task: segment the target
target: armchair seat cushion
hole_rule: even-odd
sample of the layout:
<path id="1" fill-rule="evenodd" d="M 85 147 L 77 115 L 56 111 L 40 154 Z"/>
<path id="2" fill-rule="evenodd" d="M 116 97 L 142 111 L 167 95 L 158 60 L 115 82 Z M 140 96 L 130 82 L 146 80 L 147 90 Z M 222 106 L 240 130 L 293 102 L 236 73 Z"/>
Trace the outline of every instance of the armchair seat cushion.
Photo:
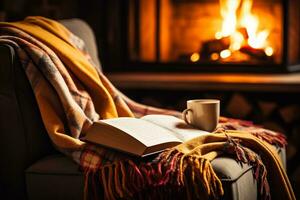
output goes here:
<path id="1" fill-rule="evenodd" d="M 257 199 L 257 183 L 253 176 L 252 169 L 251 165 L 246 164 L 242 164 L 231 158 L 227 157 L 219 157 L 212 161 L 212 165 L 217 175 L 221 179 L 224 191 L 224 195 L 223 199 L 231 199 L 237 200 L 239 199 L 248 200 Z"/>
<path id="2" fill-rule="evenodd" d="M 31 166 L 26 170 L 26 180 L 28 199 L 41 200 L 39 199 L 48 200 L 54 200 L 52 199 L 61 200 L 66 200 L 70 199 L 74 200 L 78 199 L 83 199 L 84 183 L 84 179 L 83 175 L 80 171 L 78 165 L 69 158 L 61 154 L 48 156 L 38 161 Z"/>
<path id="3" fill-rule="evenodd" d="M 84 178 L 82 173 L 80 170 L 78 165 L 69 158 L 61 154 L 56 154 L 43 158 L 35 163 L 26 170 L 26 181 L 28 198 L 31 200 L 43 199 L 45 200 L 49 199 L 65 200 L 69 199 L 76 200 L 83 199 L 84 191 Z M 244 164 L 237 163 L 234 159 L 227 157 L 219 157 L 212 161 L 213 168 L 222 181 L 225 192 L 224 199 L 256 199 L 257 195 L 257 184 L 253 177 L 252 173 L 251 166 Z"/>

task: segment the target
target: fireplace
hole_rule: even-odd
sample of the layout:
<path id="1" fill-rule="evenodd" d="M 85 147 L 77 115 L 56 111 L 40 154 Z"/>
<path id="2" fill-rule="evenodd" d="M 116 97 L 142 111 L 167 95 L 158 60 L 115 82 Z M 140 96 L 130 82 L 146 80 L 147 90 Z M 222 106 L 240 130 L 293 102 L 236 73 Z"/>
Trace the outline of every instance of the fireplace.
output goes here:
<path id="1" fill-rule="evenodd" d="M 169 71 L 222 72 L 284 72 L 300 70 L 300 3 L 296 0 L 285 1 L 281 0 L 127 0 L 125 1 L 113 1 L 106 4 L 106 12 L 110 13 L 105 23 L 107 27 L 105 46 L 108 50 L 105 61 L 114 71 Z"/>

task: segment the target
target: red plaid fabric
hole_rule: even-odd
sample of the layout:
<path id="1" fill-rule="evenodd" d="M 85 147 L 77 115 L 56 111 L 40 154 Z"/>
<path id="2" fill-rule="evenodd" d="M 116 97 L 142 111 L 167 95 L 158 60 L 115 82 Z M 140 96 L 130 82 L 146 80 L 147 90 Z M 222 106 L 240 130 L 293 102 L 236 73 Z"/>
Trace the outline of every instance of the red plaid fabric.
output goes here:
<path id="1" fill-rule="evenodd" d="M 89 144 L 83 149 L 81 154 L 80 157 L 80 164 L 83 169 L 87 168 L 96 170 L 104 166 L 120 160 L 125 160 L 129 159 L 129 156 L 125 154 L 119 152 L 112 149 L 90 144 Z"/>

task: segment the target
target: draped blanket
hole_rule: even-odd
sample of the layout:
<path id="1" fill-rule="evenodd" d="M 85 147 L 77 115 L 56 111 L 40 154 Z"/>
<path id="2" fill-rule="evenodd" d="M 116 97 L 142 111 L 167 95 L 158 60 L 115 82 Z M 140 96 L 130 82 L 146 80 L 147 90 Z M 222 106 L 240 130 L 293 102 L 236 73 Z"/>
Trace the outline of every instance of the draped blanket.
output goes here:
<path id="1" fill-rule="evenodd" d="M 83 42 L 56 21 L 41 17 L 28 17 L 24 21 L 11 23 L 0 23 L 0 43 L 12 46 L 16 51 L 30 83 L 37 101 L 45 127 L 55 147 L 79 163 L 85 175 L 85 198 L 90 199 L 118 199 L 122 198 L 129 199 L 177 199 L 181 198 L 198 199 L 216 199 L 222 196 L 224 192 L 220 180 L 215 173 L 210 162 L 218 156 L 226 154 L 235 158 L 238 162 L 250 164 L 253 168 L 253 175 L 258 182 L 260 195 L 265 199 L 295 199 L 290 183 L 275 150 L 274 146 L 282 147 L 286 144 L 284 135 L 255 126 L 248 122 L 225 118 L 221 118 L 219 126 L 212 134 L 199 137 L 170 149 L 166 150 L 160 154 L 144 158 L 137 158 L 122 154 L 113 150 L 83 142 L 80 139 L 93 122 L 102 119 L 126 116 L 134 117 L 133 113 L 146 110 L 123 96 L 95 66 L 85 50 Z M 165 110 L 151 109 L 156 113 L 161 113 Z"/>

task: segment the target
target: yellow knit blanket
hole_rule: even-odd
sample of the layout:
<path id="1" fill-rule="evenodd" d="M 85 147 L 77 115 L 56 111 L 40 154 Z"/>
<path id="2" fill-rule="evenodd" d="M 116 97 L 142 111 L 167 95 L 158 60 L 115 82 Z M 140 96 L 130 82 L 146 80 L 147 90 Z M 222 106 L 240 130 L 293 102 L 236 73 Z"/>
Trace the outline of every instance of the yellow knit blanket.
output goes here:
<path id="1" fill-rule="evenodd" d="M 12 23 L 0 23 L 1 35 L 0 42 L 13 46 L 17 51 L 24 69 L 33 89 L 45 127 L 54 145 L 63 152 L 81 151 L 81 165 L 84 169 L 86 180 L 86 187 L 90 187 L 89 181 L 97 179 L 101 182 L 104 192 L 104 197 L 108 199 L 131 198 L 137 193 L 150 187 L 157 192 L 169 188 L 172 192 L 184 190 L 184 194 L 190 198 L 216 198 L 222 195 L 223 191 L 221 183 L 211 167 L 210 161 L 224 153 L 230 154 L 239 161 L 252 165 L 255 172 L 256 179 L 260 180 L 261 193 L 267 199 L 271 193 L 273 199 L 295 199 L 290 183 L 277 155 L 272 146 L 249 132 L 221 130 L 209 135 L 200 137 L 165 151 L 152 161 L 143 162 L 139 160 L 133 160 L 125 155 L 120 155 L 110 150 L 87 145 L 80 140 L 82 133 L 96 120 L 124 116 L 133 116 L 132 112 L 116 90 L 103 74 L 94 67 L 83 47 L 75 42 L 80 40 L 57 22 L 41 17 L 28 17 L 24 21 Z M 265 166 L 270 173 L 266 173 Z M 269 189 L 267 180 L 269 180 L 270 187 Z M 162 191 L 160 195 L 165 195 Z"/>

